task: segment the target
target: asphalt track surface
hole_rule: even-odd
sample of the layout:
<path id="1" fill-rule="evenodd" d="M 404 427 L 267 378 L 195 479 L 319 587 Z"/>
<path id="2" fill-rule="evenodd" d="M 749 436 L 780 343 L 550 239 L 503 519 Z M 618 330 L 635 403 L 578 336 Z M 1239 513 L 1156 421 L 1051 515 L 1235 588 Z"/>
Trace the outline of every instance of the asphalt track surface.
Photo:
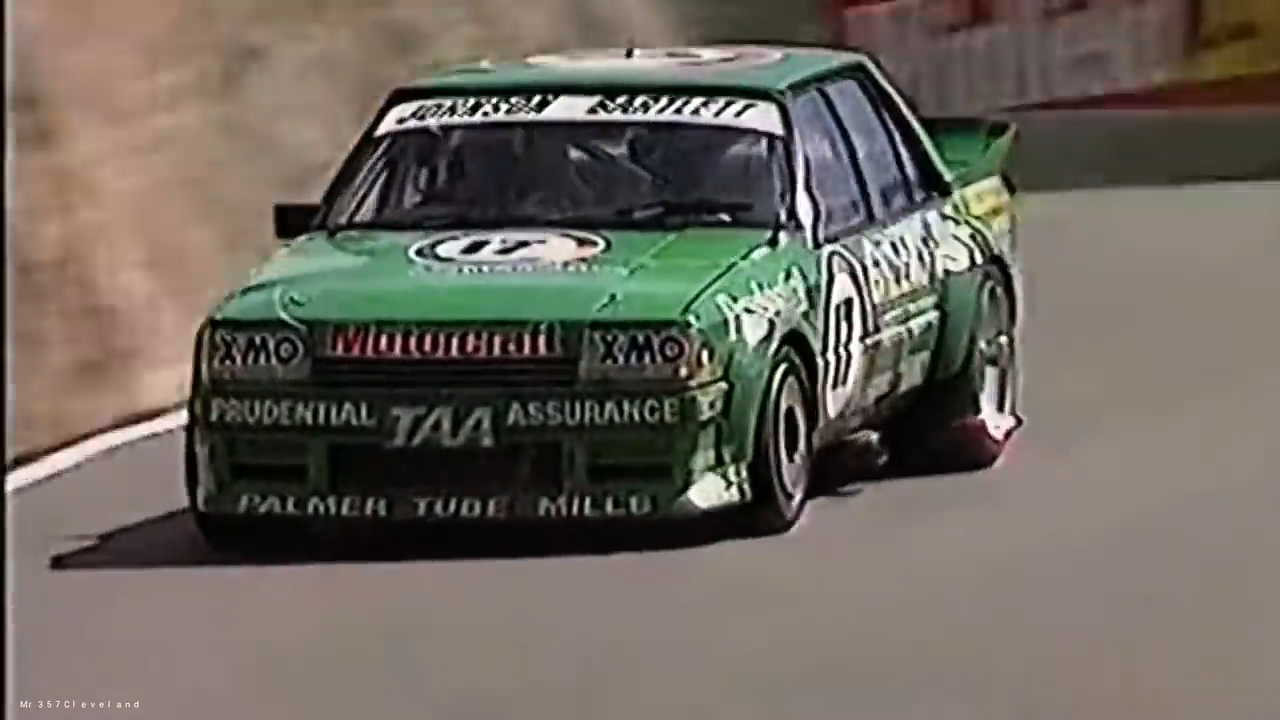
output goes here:
<path id="1" fill-rule="evenodd" d="M 1073 193 L 1028 198 L 1023 238 L 1030 296 L 1026 340 L 1028 422 L 1003 466 L 980 475 L 881 482 L 815 501 L 806 523 L 785 538 L 729 542 L 569 541 L 558 554 L 521 557 L 520 546 L 465 546 L 405 560 L 376 550 L 355 560 L 304 560 L 268 566 L 223 566 L 204 554 L 181 514 L 177 439 L 171 434 L 133 445 L 11 497 L 15 669 L 9 700 L 139 701 L 140 709 L 95 711 L 94 716 L 162 719 L 412 717 L 448 719 L 863 718 L 878 720 L 1079 720 L 1083 718 L 1262 720 L 1280 717 L 1280 451 L 1273 420 L 1280 391 L 1272 301 L 1280 246 L 1280 183 Z M 83 717 L 77 711 L 17 710 L 17 718 Z"/>

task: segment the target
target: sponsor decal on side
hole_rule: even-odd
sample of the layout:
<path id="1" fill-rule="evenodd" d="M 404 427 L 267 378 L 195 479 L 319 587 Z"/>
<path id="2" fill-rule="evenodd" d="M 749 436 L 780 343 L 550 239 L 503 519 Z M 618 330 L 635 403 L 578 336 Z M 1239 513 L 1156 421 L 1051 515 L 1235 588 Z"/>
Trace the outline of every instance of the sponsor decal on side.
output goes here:
<path id="1" fill-rule="evenodd" d="M 693 343 L 687 335 L 675 330 L 602 330 L 589 333 L 588 348 L 590 364 L 609 366 L 637 366 L 674 365 L 686 360 L 693 351 Z"/>
<path id="2" fill-rule="evenodd" d="M 658 512 L 659 502 L 655 494 L 644 492 L 582 491 L 531 495 L 451 496 L 421 495 L 395 499 L 389 496 L 337 495 L 300 496 L 266 493 L 242 493 L 236 496 L 235 512 L 240 515 L 374 519 L 465 520 L 635 518 L 652 516 Z"/>
<path id="3" fill-rule="evenodd" d="M 683 420 L 683 399 L 677 396 L 670 397 L 587 398 L 524 400 L 512 401 L 506 411 L 505 423 L 506 427 L 523 428 L 587 429 L 648 426 L 672 426 Z"/>
<path id="4" fill-rule="evenodd" d="M 469 360 L 527 360 L 559 357 L 563 352 L 557 327 L 546 325 L 537 325 L 525 328 L 499 329 L 448 329 L 413 327 L 391 327 L 363 324 L 333 326 L 326 331 L 321 345 L 322 354 L 329 358 L 376 360 L 464 361 Z"/>
<path id="5" fill-rule="evenodd" d="M 249 492 L 237 495 L 236 513 L 243 515 L 348 518 L 391 518 L 392 502 L 390 498 L 379 496 L 330 495 L 318 496 L 297 496 Z"/>
<path id="6" fill-rule="evenodd" d="M 606 251 L 609 244 L 604 237 L 587 232 L 541 230 L 505 230 L 497 231 L 441 233 L 416 243 L 408 249 L 409 259 L 429 269 L 436 270 L 482 272 L 556 271 L 573 271 L 592 267 L 584 262 Z"/>
<path id="7" fill-rule="evenodd" d="M 871 300 L 877 306 L 893 302 L 905 295 L 921 290 L 950 275 L 964 272 L 980 264 L 985 260 L 990 242 L 985 231 L 981 231 L 978 220 L 964 213 L 962 207 L 958 206 L 941 212 L 917 216 L 885 230 L 875 232 L 867 236 L 865 262 L 867 266 Z"/>
<path id="8" fill-rule="evenodd" d="M 728 96 L 611 93 L 592 95 L 480 96 L 433 98 L 402 103 L 388 111 L 374 132 L 375 136 L 416 129 L 517 122 L 668 122 L 725 127 L 781 135 L 785 132 L 780 108 L 772 102 Z"/>
<path id="9" fill-rule="evenodd" d="M 653 329 L 600 330 L 590 331 L 586 338 L 582 374 L 585 378 L 625 378 L 688 379 L 710 368 L 712 361 L 711 348 L 698 342 L 693 335 L 676 328 Z"/>
<path id="10" fill-rule="evenodd" d="M 379 426 L 377 411 L 367 402 L 350 400 L 314 400 L 271 398 L 244 398 L 212 397 L 207 400 L 204 416 L 209 425 L 252 428 L 309 429 L 373 429 Z"/>
<path id="11" fill-rule="evenodd" d="M 206 350 L 208 359 L 207 369 L 211 377 L 222 379 L 280 379 L 304 376 L 308 369 L 307 347 L 303 339 L 298 333 L 288 330 L 234 330 L 216 327 L 210 333 L 208 339 L 209 346 Z"/>
<path id="12" fill-rule="evenodd" d="M 388 446 L 393 448 L 414 447 L 425 445 L 452 448 L 468 446 L 493 447 L 496 443 L 494 433 L 494 407 L 485 406 L 463 409 L 450 405 L 408 406 L 393 407 L 391 411 L 393 434 Z"/>
<path id="13" fill-rule="evenodd" d="M 919 385 L 927 371 L 930 353 L 919 348 L 927 343 L 940 322 L 936 296 L 926 291 L 950 275 L 965 272 L 982 263 L 990 253 L 991 240 L 979 221 L 966 213 L 963 203 L 956 203 L 941 211 L 914 216 L 888 228 L 852 238 L 848 243 L 833 245 L 825 254 L 826 295 L 822 383 L 827 414 L 834 417 L 896 388 Z M 896 355 L 895 370 L 869 376 L 864 371 L 869 360 Z"/>
<path id="14" fill-rule="evenodd" d="M 887 230 L 872 233 L 867 237 L 865 259 L 868 269 L 872 302 L 878 306 L 891 302 L 902 296 L 928 287 L 942 276 L 943 270 L 937 252 L 941 245 L 938 238 L 941 233 L 934 215 L 915 218 Z"/>
<path id="15" fill-rule="evenodd" d="M 414 517 L 433 519 L 479 519 L 484 520 L 526 517 L 551 519 L 562 518 L 612 518 L 643 517 L 655 514 L 658 506 L 657 499 L 652 493 L 634 492 L 630 493 L 599 491 L 595 492 L 568 492 L 527 496 L 469 497 L 413 497 Z"/>
<path id="16" fill-rule="evenodd" d="M 464 447 L 494 447 L 497 443 L 496 428 L 500 420 L 502 427 L 524 429 L 596 429 L 630 427 L 658 427 L 678 424 L 684 419 L 683 400 L 680 396 L 665 397 L 514 399 L 500 409 L 490 405 L 463 407 L 449 404 L 396 406 L 390 409 L 390 437 L 386 446 L 393 448 L 428 446 L 451 448 Z"/>
<path id="17" fill-rule="evenodd" d="M 597 354 L 596 359 L 602 365 L 671 365 L 684 361 L 692 351 L 692 344 L 689 338 L 681 333 L 673 331 L 634 331 L 628 332 L 600 331 L 592 335 Z"/>
<path id="18" fill-rule="evenodd" d="M 809 289 L 802 273 L 797 267 L 782 272 L 775 281 L 767 285 L 753 281 L 748 295 L 736 297 L 725 292 L 716 296 L 715 303 L 728 321 L 729 340 L 746 344 L 750 348 L 757 347 L 776 330 L 776 325 L 786 317 L 801 315 L 810 309 Z"/>

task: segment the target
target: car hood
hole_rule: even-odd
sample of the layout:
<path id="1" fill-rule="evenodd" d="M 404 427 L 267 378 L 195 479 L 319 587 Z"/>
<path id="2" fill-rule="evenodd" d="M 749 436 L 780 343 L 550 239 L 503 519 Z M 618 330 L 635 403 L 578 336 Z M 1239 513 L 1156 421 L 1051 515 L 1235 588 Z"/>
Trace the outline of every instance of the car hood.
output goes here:
<path id="1" fill-rule="evenodd" d="M 548 265 L 517 272 L 458 272 L 458 266 L 428 265 L 410 258 L 410 247 L 442 233 L 349 231 L 332 237 L 314 233 L 283 248 L 215 309 L 215 319 L 253 321 L 281 319 L 306 322 L 413 321 L 619 321 L 676 320 L 695 297 L 770 236 L 767 229 L 694 228 L 670 231 L 621 231 L 597 234 L 608 243 L 603 252 L 570 268 Z"/>

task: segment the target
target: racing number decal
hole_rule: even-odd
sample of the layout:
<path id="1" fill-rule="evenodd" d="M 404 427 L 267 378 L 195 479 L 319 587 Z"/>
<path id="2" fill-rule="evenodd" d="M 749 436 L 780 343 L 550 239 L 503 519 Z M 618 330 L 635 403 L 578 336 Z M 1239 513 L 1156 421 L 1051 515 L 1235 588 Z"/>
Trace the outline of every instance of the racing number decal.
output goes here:
<path id="1" fill-rule="evenodd" d="M 823 354 L 825 373 L 823 388 L 826 409 L 830 418 L 840 415 L 854 398 L 858 382 L 861 378 L 865 359 L 864 341 L 867 334 L 866 309 L 870 306 L 864 283 L 858 271 L 859 263 L 842 248 L 836 247 L 826 258 L 827 283 Z"/>
<path id="2" fill-rule="evenodd" d="M 476 262 L 497 262 L 532 259 L 540 259 L 545 242 L 541 239 L 521 238 L 506 238 L 496 237 L 465 240 L 452 247 L 442 247 L 437 249 L 438 253 L 447 258 Z"/>
<path id="3" fill-rule="evenodd" d="M 823 344 L 823 393 L 827 415 L 833 419 L 867 400 L 924 383 L 932 355 L 924 340 L 936 333 L 941 322 L 937 283 L 950 275 L 967 272 L 983 263 L 990 254 L 988 236 L 983 227 L 964 214 L 949 210 L 922 214 L 877 234 L 859 236 L 853 241 L 861 244 L 866 256 L 860 259 L 850 247 L 835 245 L 825 257 L 826 299 Z M 922 302 L 921 292 L 930 294 L 929 302 Z"/>
<path id="4" fill-rule="evenodd" d="M 585 260 L 603 252 L 607 246 L 605 239 L 591 234 L 532 230 L 513 230 L 497 232 L 448 233 L 417 243 L 408 250 L 411 259 L 423 263 L 442 263 L 492 265 L 530 263 L 568 263 Z"/>

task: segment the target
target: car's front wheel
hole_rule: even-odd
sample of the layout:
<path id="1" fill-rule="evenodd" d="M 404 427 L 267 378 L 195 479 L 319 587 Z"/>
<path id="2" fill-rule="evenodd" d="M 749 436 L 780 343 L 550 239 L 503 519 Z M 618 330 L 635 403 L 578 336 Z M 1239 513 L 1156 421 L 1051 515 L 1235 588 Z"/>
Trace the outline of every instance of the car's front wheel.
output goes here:
<path id="1" fill-rule="evenodd" d="M 746 508 L 746 533 L 759 536 L 781 534 L 793 528 L 805 509 L 810 489 L 813 449 L 813 406 L 810 382 L 797 356 L 789 348 L 783 348 L 773 362 L 757 420 L 754 453 L 749 469 L 753 500 Z"/>

